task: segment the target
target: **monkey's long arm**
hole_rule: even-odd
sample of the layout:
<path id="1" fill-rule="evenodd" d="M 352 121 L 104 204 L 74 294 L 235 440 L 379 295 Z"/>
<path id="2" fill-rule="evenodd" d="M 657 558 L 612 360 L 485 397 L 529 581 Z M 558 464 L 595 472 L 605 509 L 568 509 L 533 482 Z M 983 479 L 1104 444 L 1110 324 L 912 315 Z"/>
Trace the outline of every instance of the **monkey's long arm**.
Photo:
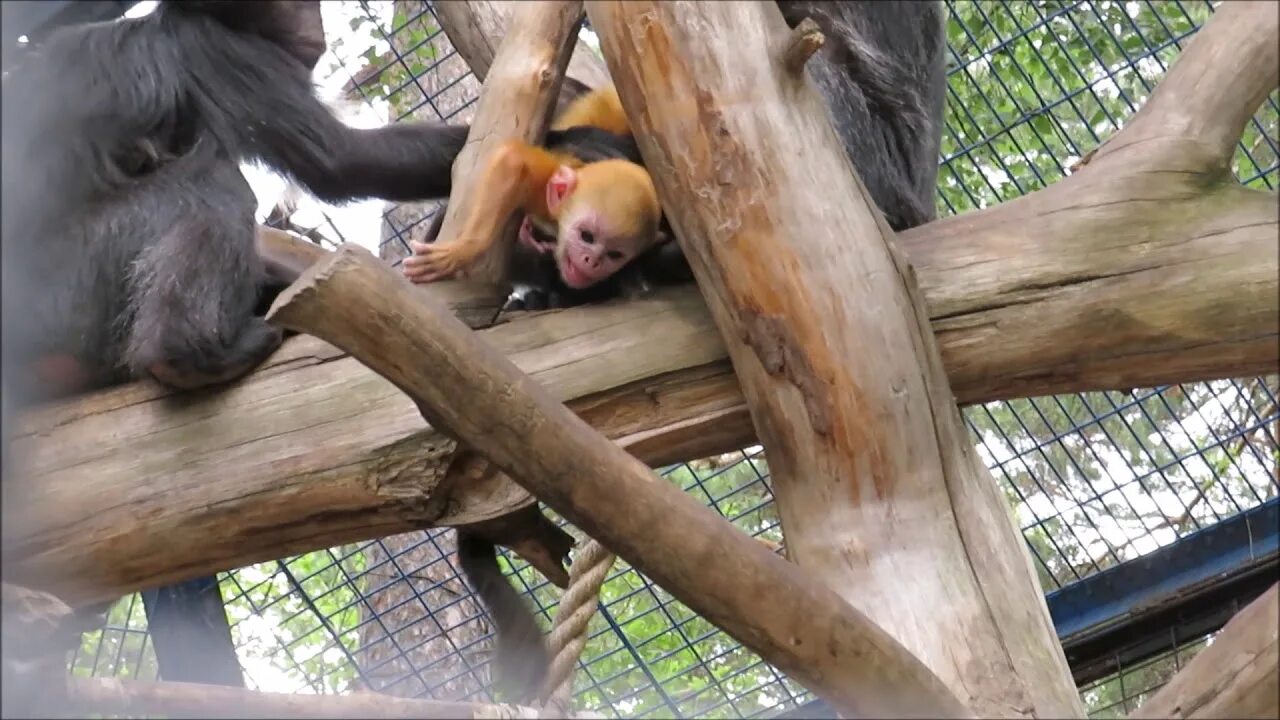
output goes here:
<path id="1" fill-rule="evenodd" d="M 469 267 L 496 242 L 506 220 L 517 210 L 544 218 L 553 218 L 547 206 L 546 187 L 558 167 L 567 164 L 572 166 L 580 164 L 575 158 L 558 155 L 547 150 L 521 141 L 512 140 L 501 145 L 485 165 L 476 187 L 480 188 L 482 202 L 475 203 L 455 240 L 427 245 L 414 244 L 415 255 L 404 259 L 404 274 L 416 282 L 429 282 L 447 278 Z"/>

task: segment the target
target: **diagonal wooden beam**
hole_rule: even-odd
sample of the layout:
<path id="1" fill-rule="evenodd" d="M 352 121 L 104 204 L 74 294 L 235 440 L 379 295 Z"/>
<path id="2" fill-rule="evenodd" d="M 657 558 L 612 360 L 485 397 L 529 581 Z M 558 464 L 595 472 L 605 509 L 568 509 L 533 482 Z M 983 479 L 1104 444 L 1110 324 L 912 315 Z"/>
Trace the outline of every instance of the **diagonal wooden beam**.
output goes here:
<path id="1" fill-rule="evenodd" d="M 418 304 L 409 283 L 364 250 L 349 245 L 313 267 L 276 301 L 267 319 L 285 327 L 322 337 L 347 351 L 409 395 L 425 419 L 477 450 L 576 526 L 653 579 L 695 611 L 844 712 L 877 714 L 893 707 L 921 717 L 959 717 L 967 715 L 957 700 L 921 662 L 837 595 L 653 472 L 582 420 L 441 306 Z"/>

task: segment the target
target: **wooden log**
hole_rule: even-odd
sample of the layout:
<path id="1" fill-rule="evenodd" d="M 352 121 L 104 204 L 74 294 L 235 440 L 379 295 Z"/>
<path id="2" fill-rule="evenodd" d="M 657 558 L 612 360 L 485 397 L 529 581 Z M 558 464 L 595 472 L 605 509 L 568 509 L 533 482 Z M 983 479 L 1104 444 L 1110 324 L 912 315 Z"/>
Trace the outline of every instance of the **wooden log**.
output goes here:
<path id="1" fill-rule="evenodd" d="M 440 305 L 415 302 L 409 282 L 357 246 L 345 245 L 333 257 L 312 267 L 275 302 L 267 318 L 281 326 L 323 338 L 342 348 L 409 395 L 429 421 L 481 453 L 546 504 L 654 580 L 689 607 L 844 712 L 881 713 L 890 708 L 913 715 L 936 717 L 965 716 L 964 707 L 915 657 L 821 583 L 814 580 L 661 478 L 583 421 Z"/>
<path id="2" fill-rule="evenodd" d="M 766 450 L 789 557 L 884 627 L 936 673 L 965 706 L 981 717 L 1080 716 L 1084 714 L 1025 546 L 994 480 L 978 461 L 957 410 L 911 269 L 893 248 L 892 235 L 855 174 L 816 90 L 782 66 L 792 35 L 776 6 L 764 3 L 634 2 L 591 0 L 586 9 L 666 211 L 726 345 Z M 918 711 L 900 694 L 885 693 L 875 705 L 852 706 L 854 711 L 881 717 L 912 716 Z M 860 658 L 842 656 L 839 662 L 859 665 Z"/>
<path id="3" fill-rule="evenodd" d="M 442 28 L 455 49 L 468 65 L 476 78 L 482 82 L 486 79 L 502 40 L 505 36 L 515 7 L 521 3 L 505 0 L 456 0 L 435 5 L 434 10 Z M 565 76 L 591 88 L 609 83 L 608 74 L 603 59 L 579 38 L 575 43 Z"/>
<path id="4" fill-rule="evenodd" d="M 414 406 L 358 363 L 320 340 L 293 338 L 254 374 L 222 392 L 178 397 L 146 381 L 39 409 L 22 419 L 14 444 L 40 494 L 3 530 L 25 554 L 21 568 L 76 600 L 102 600 L 143 588 L 302 552 L 435 525 L 453 525 L 496 517 L 532 501 L 522 489 L 505 480 L 459 489 L 451 506 L 435 490 L 452 458 L 453 443 L 420 426 Z M 1214 236 L 1210 222 L 1199 228 L 1176 228 L 1162 238 L 1163 259 L 1149 270 L 1095 283 L 1063 279 L 1058 262 L 1023 262 L 1023 253 L 1000 255 L 993 243 L 982 281 L 974 277 L 966 254 L 945 243 L 921 244 L 921 258 L 937 257 L 948 266 L 921 265 L 922 284 L 940 296 L 934 319 L 953 389 L 961 402 L 1105 387 L 1125 387 L 1272 371 L 1277 364 L 1275 291 L 1276 276 L 1274 203 L 1255 205 L 1260 217 L 1233 216 L 1244 228 Z M 653 465 L 728 451 L 757 442 L 744 399 L 697 289 L 687 287 L 637 302 L 525 316 L 485 332 L 488 339 L 598 428 Z M 498 308 L 491 288 L 465 283 L 419 285 L 418 293 L 446 300 L 473 328 L 491 323 Z M 1100 227 L 1077 242 L 1129 241 L 1095 257 L 1134 262 L 1143 254 L 1141 234 Z M 1014 275 L 1044 290 L 1018 292 L 1019 302 L 982 301 L 978 292 L 1002 293 L 997 279 Z M 1143 318 L 1099 331 L 1070 309 L 1085 298 L 1092 317 Z M 1030 256 L 1054 257 L 1053 250 L 1022 234 L 1002 236 Z M 969 277 L 955 293 L 946 277 Z M 985 237 L 981 224 L 968 227 L 969 238 Z M 1178 283 L 1176 296 L 1152 291 Z M 1036 227 L 1035 217 L 1004 226 Z M 1035 373 L 1037 355 L 1051 370 Z"/>
<path id="5" fill-rule="evenodd" d="M 436 525 L 453 525 L 496 517 L 532 501 L 522 489 L 503 479 L 458 490 L 451 505 L 435 490 L 453 456 L 453 443 L 420 426 L 414 406 L 365 368 L 322 341 L 304 337 L 292 339 L 254 374 L 220 393 L 176 396 L 146 381 L 42 408 L 23 417 L 14 444 L 40 494 L 3 529 L 24 553 L 21 569 L 78 601 L 114 598 L 125 592 L 330 546 Z M 954 391 L 961 402 L 1102 387 L 1126 387 L 1275 370 L 1280 312 L 1262 289 L 1276 286 L 1274 203 L 1256 206 L 1259 224 L 1214 236 L 1211 227 L 1171 229 L 1160 265 L 1104 283 L 1065 281 L 1056 262 L 1023 262 L 1024 254 L 991 254 L 983 280 L 974 279 L 966 254 L 945 243 L 921 244 L 922 255 L 948 264 L 921 267 L 922 284 L 940 296 L 934 319 Z M 727 451 L 756 443 L 756 435 L 723 345 L 695 288 L 681 288 L 642 301 L 526 316 L 487 331 L 485 337 L 597 427 L 655 466 Z M 491 323 L 498 307 L 489 287 L 449 282 L 418 286 L 418 293 L 447 301 L 474 328 Z M 982 301 L 976 292 L 1000 293 L 997 279 L 1016 274 L 1031 288 L 1046 279 L 1043 291 L 1024 291 L 1019 302 Z M 1142 236 L 1112 227 L 1114 237 L 1131 242 L 1094 257 L 1134 261 L 1142 255 Z M 1098 331 L 1069 309 L 1088 295 L 1092 316 L 1144 318 Z M 1005 236 L 1029 255 L 1055 256 L 1031 235 Z M 1180 326 L 1187 332 L 1163 331 L 1160 347 L 1151 345 L 1154 332 Z M 1034 373 L 1036 349 L 1052 371 Z M 1074 328 L 1054 336 L 1040 331 L 1043 325 Z M 947 276 L 970 278 L 953 293 Z M 1077 241 L 1109 237 L 1102 227 Z M 1152 291 L 1180 282 L 1175 296 Z M 980 224 L 967 230 L 972 239 L 985 236 Z"/>
<path id="6" fill-rule="evenodd" d="M 530 495 L 501 475 L 441 493 L 457 444 L 421 423 L 414 405 L 395 388 L 329 344 L 311 337 L 293 338 L 253 375 L 217 393 L 177 396 L 147 381 L 44 407 L 25 416 L 14 434 L 13 454 L 30 486 L 31 504 L 18 511 L 6 504 L 3 531 L 14 560 L 4 569 L 33 587 L 50 589 L 74 604 L 117 598 L 120 594 L 301 552 L 433 526 L 472 523 L 504 515 L 531 503 Z M 627 305 L 605 306 L 590 314 L 554 313 L 485 330 L 484 336 L 564 400 L 579 398 L 575 410 L 651 464 L 670 462 L 716 437 L 725 451 L 749 434 L 749 421 L 734 400 L 732 372 L 714 363 L 723 351 L 708 318 L 688 312 L 701 301 L 688 292 Z M 476 298 L 467 284 L 441 283 L 411 288 L 415 296 L 470 303 Z M 683 349 L 678 365 L 669 362 L 670 350 L 649 342 L 656 330 Z"/>
<path id="7" fill-rule="evenodd" d="M 451 242 L 460 230 L 464 219 L 485 189 L 478 186 L 484 176 L 480 169 L 499 145 L 513 138 L 540 144 L 549 126 L 554 100 L 558 95 L 582 17 L 581 0 L 540 0 L 520 3 L 512 9 L 511 30 L 506 33 L 485 78 L 466 146 L 453 164 L 453 189 L 437 242 Z M 516 221 L 514 217 L 503 224 L 501 236 L 467 273 L 468 277 L 502 285 L 507 276 L 511 245 L 506 239 L 514 237 Z"/>
<path id="8" fill-rule="evenodd" d="M 1233 617 L 1208 647 L 1204 648 L 1163 687 L 1129 717 L 1136 718 L 1280 718 L 1280 585 L 1274 585 Z"/>
<path id="9" fill-rule="evenodd" d="M 290 720 L 304 718 L 394 718 L 417 719 L 484 718 L 538 718 L 537 710 L 517 706 L 404 698 L 368 692 L 339 695 L 309 695 L 257 691 L 233 687 L 180 682 L 150 682 L 111 678 L 69 677 L 67 681 L 69 699 L 80 712 L 105 715 L 152 716 L 158 715 L 171 718 L 278 718 Z"/>

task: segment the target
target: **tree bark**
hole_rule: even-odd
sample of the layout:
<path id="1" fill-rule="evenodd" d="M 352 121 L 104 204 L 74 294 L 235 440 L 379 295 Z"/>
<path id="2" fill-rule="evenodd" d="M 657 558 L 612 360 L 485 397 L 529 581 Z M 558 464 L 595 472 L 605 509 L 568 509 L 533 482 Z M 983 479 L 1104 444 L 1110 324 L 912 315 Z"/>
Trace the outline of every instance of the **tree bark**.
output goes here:
<path id="1" fill-rule="evenodd" d="M 312 267 L 275 302 L 267 318 L 284 327 L 324 338 L 347 351 L 409 395 L 427 420 L 483 455 L 565 518 L 649 576 L 698 613 L 844 712 L 878 714 L 892 707 L 908 714 L 935 717 L 965 717 L 964 707 L 914 656 L 828 589 L 661 478 L 596 431 L 443 308 L 415 302 L 411 284 L 362 249 L 347 244 L 327 260 Z"/>
<path id="2" fill-rule="evenodd" d="M 421 0 L 394 0 L 395 13 L 411 19 L 401 28 L 394 27 L 386 39 L 392 48 L 365 68 L 377 73 L 379 68 L 393 68 L 393 76 L 410 75 L 410 64 L 416 59 L 427 66 L 426 71 L 405 80 L 403 86 L 393 92 L 389 121 L 420 120 L 466 124 L 471 122 L 483 78 L 474 76 L 461 52 L 456 52 L 444 28 L 440 10 L 456 2 L 432 2 L 430 11 Z M 438 200 L 388 204 L 381 224 L 379 256 L 390 263 L 409 255 L 408 241 L 423 235 L 430 224 L 430 217 L 443 204 Z M 414 30 L 425 32 L 429 39 L 420 46 L 414 37 Z M 353 97 L 359 98 L 361 93 L 353 86 Z"/>
<path id="3" fill-rule="evenodd" d="M 802 74 L 786 69 L 791 34 L 776 6 L 755 3 L 589 2 L 587 9 L 660 197 L 723 337 L 768 457 L 789 556 L 897 637 L 979 717 L 1084 715 L 1024 544 L 993 479 L 977 459 L 952 397 L 912 270 L 894 249 L 891 232 L 854 172 L 817 92 Z M 913 714 L 900 696 L 876 709 L 881 717 Z"/>
<path id="4" fill-rule="evenodd" d="M 1130 717 L 1139 718 L 1277 718 L 1280 713 L 1280 585 L 1273 586 L 1238 613 L 1214 639 L 1212 644 L 1203 650 Z"/>
<path id="5" fill-rule="evenodd" d="M 467 63 L 475 77 L 482 81 L 486 78 L 509 25 L 513 11 L 520 3 L 503 0 L 459 0 L 435 4 L 436 16 L 455 49 Z M 604 61 L 583 40 L 577 39 L 565 75 L 591 88 L 607 84 L 609 80 Z"/>
<path id="6" fill-rule="evenodd" d="M 510 26 L 486 75 L 466 146 L 455 161 L 452 174 L 454 190 L 451 194 L 437 242 L 451 242 L 461 228 L 463 221 L 487 190 L 476 185 L 484 176 L 482 169 L 498 146 L 513 138 L 536 144 L 541 142 L 550 124 L 554 101 L 558 94 L 582 18 L 581 1 L 540 0 L 521 3 L 514 8 Z M 500 235 L 467 272 L 467 276 L 499 284 L 505 284 L 516 221 L 514 217 L 503 222 Z"/>
<path id="7" fill-rule="evenodd" d="M 1087 389 L 1116 389 L 1275 372 L 1280 359 L 1280 247 L 1276 244 L 1280 214 L 1276 193 L 1246 189 L 1230 178 L 1229 163 L 1245 124 L 1278 81 L 1280 34 L 1273 2 L 1226 2 L 1194 39 L 1135 118 L 1097 150 L 1080 171 L 1048 188 L 994 207 L 937 221 L 900 234 L 897 241 L 917 267 L 953 386 L 974 401 Z M 946 274 L 931 272 L 930 266 L 950 268 Z"/>

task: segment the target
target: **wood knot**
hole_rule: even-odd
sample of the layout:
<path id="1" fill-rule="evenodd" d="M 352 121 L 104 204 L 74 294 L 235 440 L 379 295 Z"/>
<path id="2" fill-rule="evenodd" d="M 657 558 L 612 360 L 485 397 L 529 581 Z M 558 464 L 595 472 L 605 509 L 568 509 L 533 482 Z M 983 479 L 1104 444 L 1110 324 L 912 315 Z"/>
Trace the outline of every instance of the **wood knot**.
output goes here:
<path id="1" fill-rule="evenodd" d="M 800 392 L 813 431 L 821 435 L 829 435 L 832 427 L 832 402 L 828 389 L 828 383 L 818 376 L 802 346 L 783 318 L 761 314 L 752 308 L 743 308 L 740 315 L 743 342 L 752 349 L 764 369 L 769 375 L 783 378 Z"/>
<path id="2" fill-rule="evenodd" d="M 801 74 L 807 61 L 825 44 L 825 37 L 815 22 L 809 18 L 805 18 L 796 27 L 791 30 L 783 50 L 782 63 L 787 72 L 797 76 Z"/>

